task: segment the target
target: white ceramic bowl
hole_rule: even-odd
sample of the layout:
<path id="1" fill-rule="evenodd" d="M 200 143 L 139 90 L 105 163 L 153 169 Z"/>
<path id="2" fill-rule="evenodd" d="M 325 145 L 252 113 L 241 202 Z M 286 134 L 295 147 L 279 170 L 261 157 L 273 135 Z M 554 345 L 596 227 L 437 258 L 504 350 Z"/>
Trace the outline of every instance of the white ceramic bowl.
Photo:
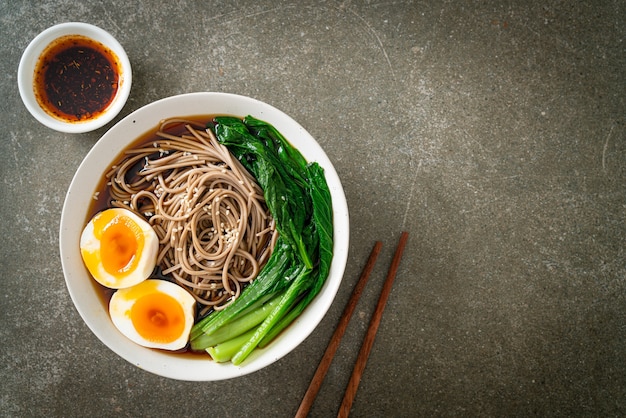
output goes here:
<path id="1" fill-rule="evenodd" d="M 132 113 L 113 126 L 94 146 L 80 165 L 70 185 L 63 207 L 60 226 L 60 251 L 66 283 L 73 302 L 84 321 L 97 337 L 113 351 L 134 365 L 158 375 L 181 380 L 198 381 L 222 380 L 244 375 L 265 367 L 283 357 L 297 346 L 310 334 L 323 318 L 331 304 L 341 283 L 348 254 L 349 240 L 349 215 L 344 192 L 339 178 L 331 162 L 315 139 L 299 124 L 283 112 L 267 104 L 248 97 L 221 93 L 194 93 L 170 97 L 154 102 Z M 334 230 L 334 253 L 329 276 L 322 290 L 297 320 L 272 343 L 263 349 L 257 349 L 239 367 L 228 363 L 218 364 L 206 357 L 171 354 L 142 347 L 125 338 L 114 326 L 89 273 L 82 262 L 79 248 L 80 234 L 86 222 L 93 195 L 104 173 L 121 151 L 138 137 L 151 130 L 155 130 L 161 120 L 168 117 L 204 115 L 227 114 L 244 117 L 250 115 L 273 124 L 304 156 L 309 161 L 316 161 L 324 168 L 332 199 Z"/>
<path id="2" fill-rule="evenodd" d="M 132 72 L 130 62 L 124 49 L 114 37 L 102 29 L 93 25 L 77 22 L 71 22 L 55 25 L 45 30 L 32 40 L 25 50 L 21 58 L 18 69 L 18 85 L 20 94 L 25 106 L 34 117 L 41 123 L 50 128 L 61 132 L 74 133 L 80 133 L 92 131 L 103 126 L 112 120 L 122 109 L 130 93 L 132 81 Z M 35 68 L 42 53 L 54 40 L 67 35 L 81 35 L 101 43 L 112 51 L 118 58 L 121 69 L 117 93 L 113 100 L 103 113 L 94 118 L 78 122 L 70 122 L 55 118 L 42 109 L 36 98 L 34 90 L 34 78 Z"/>

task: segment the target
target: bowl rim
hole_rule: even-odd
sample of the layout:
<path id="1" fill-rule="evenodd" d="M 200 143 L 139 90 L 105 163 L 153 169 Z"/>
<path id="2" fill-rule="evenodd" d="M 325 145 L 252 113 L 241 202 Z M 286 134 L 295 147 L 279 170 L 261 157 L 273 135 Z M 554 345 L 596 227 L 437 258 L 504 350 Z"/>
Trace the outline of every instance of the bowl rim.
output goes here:
<path id="1" fill-rule="evenodd" d="M 18 67 L 18 89 L 24 105 L 34 118 L 44 125 L 59 132 L 70 133 L 82 133 L 92 131 L 105 125 L 118 115 L 124 106 L 130 94 L 132 82 L 132 68 L 128 57 L 123 47 L 110 33 L 99 27 L 88 23 L 80 22 L 63 22 L 47 28 L 36 36 L 25 49 L 21 57 Z M 50 43 L 59 38 L 68 35 L 81 35 L 102 43 L 113 51 L 119 60 L 121 68 L 118 91 L 112 102 L 102 114 L 95 118 L 81 122 L 67 122 L 54 118 L 41 108 L 34 94 L 33 87 L 35 67 L 41 54 Z"/>
<path id="2" fill-rule="evenodd" d="M 298 123 L 280 110 L 268 104 L 249 97 L 228 93 L 198 92 L 172 96 L 155 101 L 133 112 L 117 123 L 102 136 L 87 154 L 76 171 L 68 189 L 61 214 L 59 234 L 59 248 L 66 285 L 75 307 L 90 330 L 111 350 L 130 363 L 154 374 L 178 380 L 193 381 L 216 381 L 243 376 L 270 365 L 291 352 L 309 336 L 321 321 L 332 304 L 343 278 L 349 250 L 349 213 L 344 191 L 337 173 L 329 158 L 314 138 Z M 122 336 L 113 325 L 108 314 L 80 257 L 79 241 L 91 200 L 103 173 L 126 145 L 157 126 L 161 120 L 167 117 L 181 117 L 210 114 L 227 114 L 242 116 L 249 114 L 273 124 L 300 150 L 308 161 L 317 161 L 324 169 L 331 193 L 333 205 L 334 238 L 333 249 L 334 253 L 329 276 L 321 291 L 295 322 L 265 348 L 256 350 L 239 367 L 228 363 L 218 363 L 193 356 L 171 354 L 138 346 Z M 200 113 L 197 109 L 207 109 Z"/>

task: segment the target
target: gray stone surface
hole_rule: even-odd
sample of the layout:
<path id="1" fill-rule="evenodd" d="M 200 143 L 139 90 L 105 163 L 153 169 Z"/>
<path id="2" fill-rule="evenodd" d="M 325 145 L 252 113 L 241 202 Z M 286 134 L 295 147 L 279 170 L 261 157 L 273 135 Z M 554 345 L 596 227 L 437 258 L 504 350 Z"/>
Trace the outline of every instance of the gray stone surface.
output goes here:
<path id="1" fill-rule="evenodd" d="M 58 0 L 44 2 L 0 1 L 0 125 L 0 198 L 2 295 L 0 301 L 0 416 L 290 416 L 295 412 L 375 240 L 384 241 L 382 254 L 312 410 L 311 417 L 335 416 L 401 230 L 410 232 L 410 240 L 352 409 L 352 416 L 626 416 L 626 50 L 626 4 L 621 1 L 576 2 L 322 1 L 193 1 L 159 2 Z M 107 128 L 81 135 L 58 134 L 37 123 L 22 105 L 15 80 L 21 52 L 41 30 L 63 21 L 85 21 L 109 30 L 125 46 L 135 71 L 130 100 L 117 119 L 156 99 L 187 92 L 220 91 L 252 96 L 286 111 L 313 134 L 329 154 L 344 184 L 351 215 L 351 248 L 346 274 L 335 303 L 317 330 L 294 352 L 264 370 L 227 382 L 193 383 L 170 380 L 146 373 L 114 355 L 83 324 L 66 291 L 58 251 L 58 228 L 65 192 L 80 161 Z"/>

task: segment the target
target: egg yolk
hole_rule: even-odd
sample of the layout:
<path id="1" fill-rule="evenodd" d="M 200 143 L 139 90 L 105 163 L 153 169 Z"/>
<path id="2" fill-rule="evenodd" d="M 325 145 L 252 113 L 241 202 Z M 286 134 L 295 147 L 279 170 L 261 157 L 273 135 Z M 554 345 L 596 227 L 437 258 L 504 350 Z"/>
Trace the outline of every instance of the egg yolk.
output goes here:
<path id="1" fill-rule="evenodd" d="M 171 296 L 163 293 L 153 293 L 139 298 L 134 304 L 130 313 L 131 320 L 136 330 L 143 338 L 152 342 L 163 343 L 168 343 L 174 341 L 181 336 L 184 331 L 185 323 L 184 311 L 177 300 Z"/>
<path id="2" fill-rule="evenodd" d="M 93 231 L 102 231 L 100 253 L 102 264 L 105 270 L 112 275 L 119 277 L 128 271 L 133 271 L 136 267 L 138 260 L 137 254 L 140 254 L 143 249 L 144 241 L 142 230 L 132 219 L 124 216 L 118 216 L 112 220 L 104 219 L 98 219 Z M 105 225 L 97 225 L 101 222 L 106 223 Z"/>

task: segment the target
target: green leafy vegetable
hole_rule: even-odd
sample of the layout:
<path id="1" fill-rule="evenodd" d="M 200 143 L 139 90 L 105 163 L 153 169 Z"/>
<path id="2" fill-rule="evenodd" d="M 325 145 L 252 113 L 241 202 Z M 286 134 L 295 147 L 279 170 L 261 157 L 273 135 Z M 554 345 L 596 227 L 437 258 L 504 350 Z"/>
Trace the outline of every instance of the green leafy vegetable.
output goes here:
<path id="1" fill-rule="evenodd" d="M 312 284 L 307 294 L 298 302 L 296 306 L 275 325 L 259 343 L 259 347 L 264 347 L 277 335 L 302 313 L 302 312 L 321 290 L 329 273 L 333 254 L 333 231 L 331 199 L 330 191 L 327 185 L 322 168 L 318 164 L 314 163 L 308 167 L 310 176 L 311 191 L 313 206 L 313 215 L 316 227 L 316 235 L 318 239 L 319 256 L 319 264 Z"/>
<path id="2" fill-rule="evenodd" d="M 307 163 L 302 154 L 285 139 L 272 125 L 249 116 L 242 120 L 231 117 L 217 117 L 213 128 L 219 142 L 225 145 L 236 158 L 251 172 L 263 190 L 266 202 L 275 222 L 279 236 L 274 251 L 256 279 L 245 288 L 237 299 L 221 311 L 215 311 L 194 325 L 191 334 L 191 345 L 193 350 L 207 350 L 216 361 L 231 361 L 235 364 L 241 364 L 255 348 L 265 346 L 300 315 L 320 291 L 328 276 L 333 255 L 332 199 L 322 168 L 317 162 Z"/>

